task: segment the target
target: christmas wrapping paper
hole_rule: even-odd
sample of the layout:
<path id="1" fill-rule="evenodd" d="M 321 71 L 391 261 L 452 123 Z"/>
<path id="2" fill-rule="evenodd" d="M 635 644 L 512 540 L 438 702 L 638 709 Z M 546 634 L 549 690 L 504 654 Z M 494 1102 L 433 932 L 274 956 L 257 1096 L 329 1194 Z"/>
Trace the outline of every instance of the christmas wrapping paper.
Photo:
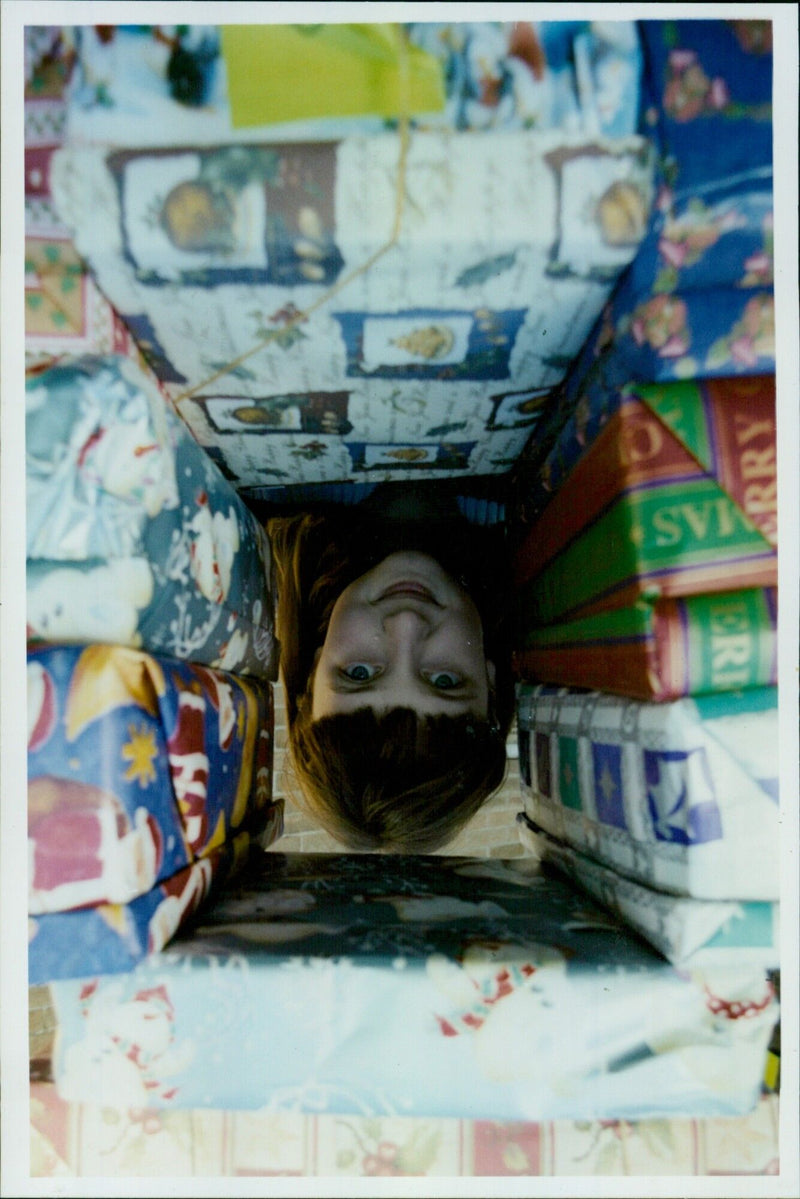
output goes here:
<path id="1" fill-rule="evenodd" d="M 60 214 L 73 231 L 76 245 L 196 438 L 244 494 L 251 488 L 353 479 L 367 481 L 503 473 L 513 464 L 643 235 L 651 200 L 651 160 L 647 140 L 519 129 L 491 133 L 414 130 L 348 137 L 338 142 L 258 142 L 124 149 L 69 144 L 53 157 L 51 179 Z"/>
<path id="2" fill-rule="evenodd" d="M 515 557 L 520 619 L 533 627 L 624 606 L 641 597 L 673 597 L 729 590 L 733 578 L 739 588 L 777 585 L 777 494 L 775 441 L 775 377 L 757 376 L 739 380 L 691 381 L 667 385 L 631 385 L 615 398 L 614 410 L 523 539 Z"/>
<path id="3" fill-rule="evenodd" d="M 778 901 L 781 885 L 776 867 L 779 845 L 777 694 L 775 687 L 653 704 L 564 688 L 523 685 L 518 690 L 519 759 L 525 812 L 538 827 L 624 875 L 661 891 L 703 899 Z"/>
<path id="4" fill-rule="evenodd" d="M 101 903 L 94 906 L 29 916 L 28 972 L 30 985 L 46 984 L 58 979 L 84 978 L 99 973 L 106 975 L 130 971 L 143 958 L 164 948 L 180 928 L 189 921 L 203 902 L 246 861 L 251 841 L 250 833 L 243 831 L 206 855 L 152 886 L 147 892 L 126 903 Z M 275 837 L 280 833 L 282 804 L 270 810 L 268 827 L 263 835 Z"/>
<path id="5" fill-rule="evenodd" d="M 780 945 L 779 902 L 744 901 L 739 903 L 677 897 L 638 883 L 550 836 L 520 812 L 518 826 L 521 843 L 539 860 L 554 864 L 596 900 L 615 913 L 625 924 L 643 937 L 678 968 L 728 964 L 734 968 L 750 965 L 772 968 L 778 966 Z"/>
<path id="6" fill-rule="evenodd" d="M 258 833 L 268 822 L 272 805 L 272 698 L 270 686 L 196 665 L 115 646 L 50 646 L 29 650 L 27 666 L 29 913 L 43 914 L 104 903 L 125 904 L 218 848 L 242 828 Z"/>
<path id="7" fill-rule="evenodd" d="M 171 140 L 191 144 L 250 139 L 254 133 L 280 140 L 328 140 L 356 132 L 381 133 L 389 120 L 407 112 L 416 127 L 467 130 L 556 128 L 615 137 L 637 131 L 641 69 L 640 37 L 634 22 L 475 22 L 388 24 L 116 27 L 64 27 L 61 54 L 70 64 L 69 134 L 72 139 L 122 145 L 166 144 Z M 287 63 L 291 79 L 303 74 L 308 82 L 302 93 L 286 84 Z"/>
<path id="8" fill-rule="evenodd" d="M 521 679 L 608 692 L 641 700 L 665 701 L 685 696 L 777 684 L 777 588 L 763 588 L 675 598 L 643 598 L 629 606 L 564 623 L 522 629 L 513 657 L 516 672 Z"/>
<path id="9" fill-rule="evenodd" d="M 25 358 L 27 371 L 41 370 L 64 355 L 121 353 L 139 359 L 135 343 L 79 257 L 67 229 L 53 208 L 49 180 L 50 159 L 65 137 L 68 106 L 65 94 L 69 73 L 61 31 L 56 27 L 27 27 L 25 31 L 26 81 L 24 104 L 25 140 L 24 186 L 25 200 Z"/>
<path id="10" fill-rule="evenodd" d="M 33 639 L 126 645 L 268 679 L 276 677 L 277 647 L 274 635 L 271 552 L 264 531 L 232 487 L 170 409 L 152 381 L 127 358 L 86 356 L 63 362 L 29 380 L 26 389 L 27 591 L 28 636 Z"/>
<path id="11" fill-rule="evenodd" d="M 541 510 L 556 482 L 546 475 L 538 483 L 537 472 L 564 423 L 572 419 L 579 433 L 604 413 L 610 398 L 628 383 L 775 373 L 775 348 L 772 135 L 772 23 L 767 21 L 640 21 L 644 53 L 642 125 L 657 146 L 656 198 L 640 248 L 574 363 L 518 469 L 524 476 L 523 501 L 530 520 Z"/>
<path id="12" fill-rule="evenodd" d="M 249 1108 L 269 1111 L 507 1119 L 594 1118 L 742 1114 L 757 1102 L 777 1006 L 766 974 L 754 966 L 677 971 L 566 883 L 523 858 L 512 862 L 440 858 L 270 854 L 164 954 L 146 959 L 129 976 L 54 983 L 51 990 L 59 1028 L 53 1074 L 62 1098 L 117 1106 Z"/>

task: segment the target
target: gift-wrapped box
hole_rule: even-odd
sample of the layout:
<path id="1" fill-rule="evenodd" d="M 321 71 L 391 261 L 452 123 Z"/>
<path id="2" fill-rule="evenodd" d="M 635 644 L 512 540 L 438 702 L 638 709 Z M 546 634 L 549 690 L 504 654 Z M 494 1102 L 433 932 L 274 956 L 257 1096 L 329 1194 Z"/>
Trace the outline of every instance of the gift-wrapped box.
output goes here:
<path id="1" fill-rule="evenodd" d="M 277 652 L 274 630 L 271 552 L 263 529 L 207 454 L 202 451 L 145 374 L 126 358 L 86 356 L 62 362 L 28 381 L 26 398 L 27 578 L 27 632 L 31 639 L 127 645 L 269 679 L 276 677 Z"/>
<path id="2" fill-rule="evenodd" d="M 662 294 L 691 292 L 722 288 L 740 289 L 769 289 L 773 281 L 774 264 L 772 171 L 759 178 L 733 185 L 727 181 L 720 182 L 718 190 L 722 195 L 684 195 L 679 201 L 671 193 L 661 194 L 651 217 L 648 231 L 612 305 L 612 311 L 622 314 L 633 296 L 641 300 Z M 687 342 L 686 353 L 693 355 L 692 342 Z M 711 368 L 719 365 L 712 357 L 708 364 Z M 677 340 L 671 348 L 678 352 Z"/>
<path id="3" fill-rule="evenodd" d="M 692 378 L 709 378 L 775 372 L 775 323 L 774 298 L 771 288 L 758 287 L 742 288 L 724 286 L 694 290 L 657 291 L 653 294 L 631 296 L 627 279 L 610 308 L 607 319 L 614 329 L 613 363 L 606 368 L 614 371 L 619 382 L 632 378 L 662 382 Z M 743 262 L 743 278 L 748 269 Z"/>
<path id="4" fill-rule="evenodd" d="M 769 969 L 778 965 L 780 944 L 779 903 L 758 901 L 719 901 L 675 896 L 634 881 L 563 842 L 549 836 L 524 814 L 517 816 L 521 844 L 539 860 L 555 865 L 600 903 L 616 914 L 625 924 L 647 940 L 676 966 L 685 969 L 717 964 L 738 967 L 753 965 Z"/>
<path id="5" fill-rule="evenodd" d="M 391 24 L 186 26 L 178 27 L 64 27 L 60 36 L 75 63 L 70 84 L 69 136 L 77 141 L 122 145 L 193 144 L 252 138 L 254 132 L 284 141 L 335 139 L 355 132 L 380 133 L 390 120 L 406 114 L 416 128 L 486 129 L 565 128 L 591 135 L 625 136 L 637 130 L 642 62 L 639 31 L 633 21 L 573 22 L 416 22 Z M 286 70 L 291 78 L 305 74 L 308 84 L 302 91 L 286 85 Z"/>
<path id="6" fill-rule="evenodd" d="M 675 598 L 642 598 L 634 604 L 572 621 L 525 629 L 519 633 L 513 657 L 516 673 L 522 679 L 609 692 L 642 700 L 664 701 L 694 695 L 777 684 L 777 588 L 758 588 Z"/>
<path id="7" fill-rule="evenodd" d="M 729 590 L 733 578 L 738 588 L 777 585 L 777 509 L 774 376 L 757 376 L 739 380 L 685 382 L 668 385 L 632 385 L 614 399 L 613 411 L 523 539 L 516 555 L 517 604 L 523 627 L 549 624 L 631 604 L 641 597 L 673 597 Z M 564 443 L 574 435 L 565 429 Z"/>
<path id="8" fill-rule="evenodd" d="M 522 503 L 529 520 L 540 511 L 554 485 L 547 475 L 537 482 L 536 474 L 563 424 L 574 417 L 579 427 L 592 424 L 612 396 L 629 381 L 648 382 L 775 373 L 775 352 L 772 136 L 772 23 L 755 21 L 645 21 L 638 23 L 644 49 L 642 124 L 658 147 L 657 194 L 641 246 L 568 373 L 517 470 L 523 481 Z"/>
<path id="9" fill-rule="evenodd" d="M 771 20 L 687 20 L 641 21 L 639 26 L 647 68 L 643 80 L 643 121 L 657 136 L 667 176 L 682 193 L 701 193 L 717 181 L 751 178 L 772 167 L 773 24 Z"/>
<path id="10" fill-rule="evenodd" d="M 524 1119 L 742 1113 L 756 1103 L 777 1007 L 766 973 L 756 967 L 678 971 L 562 879 L 528 862 L 358 855 L 266 855 L 166 952 L 146 960 L 127 976 L 54 983 L 51 991 L 59 1024 L 53 1073 L 62 1097 L 114 1106 L 257 1108 L 279 1110 Z"/>
<path id="11" fill-rule="evenodd" d="M 25 136 L 25 368 L 40 369 L 66 354 L 118 352 L 137 356 L 131 336 L 99 289 L 76 251 L 69 232 L 53 208 L 48 176 L 52 154 L 64 142 L 68 106 L 65 94 L 69 70 L 63 36 L 57 27 L 25 27 L 26 87 L 24 106 Z"/>
<path id="12" fill-rule="evenodd" d="M 111 151 L 101 146 L 65 146 L 53 159 L 51 177 L 58 208 L 101 287 L 125 322 L 198 442 L 213 454 L 240 490 L 292 482 L 426 478 L 506 472 L 537 425 L 552 388 L 561 380 L 646 230 L 652 165 L 647 139 L 591 137 L 555 130 L 501 129 L 493 132 L 393 131 L 323 142 L 254 141 L 191 146 L 176 144 Z"/>
<path id="13" fill-rule="evenodd" d="M 28 651 L 28 781 L 29 913 L 57 912 L 102 903 L 125 904 L 217 849 L 241 829 L 258 834 L 268 823 L 272 805 L 272 697 L 269 685 L 181 661 L 114 646 L 48 646 Z"/>
<path id="14" fill-rule="evenodd" d="M 654 704 L 562 688 L 522 685 L 518 694 L 519 755 L 524 807 L 531 820 L 546 832 L 629 877 L 662 891 L 714 900 L 778 900 L 780 892 L 776 861 L 779 849 L 777 693 L 774 687 Z"/>
<path id="15" fill-rule="evenodd" d="M 179 930 L 189 922 L 203 902 L 246 863 L 252 840 L 249 831 L 242 831 L 169 877 L 159 881 L 146 892 L 126 903 L 105 903 L 64 911 L 49 911 L 28 917 L 28 974 L 30 986 L 45 984 L 58 979 L 82 979 L 97 974 L 111 975 L 129 971 L 149 954 L 162 950 Z M 268 822 L 259 840 L 280 835 L 283 804 L 280 800 L 268 813 Z"/>

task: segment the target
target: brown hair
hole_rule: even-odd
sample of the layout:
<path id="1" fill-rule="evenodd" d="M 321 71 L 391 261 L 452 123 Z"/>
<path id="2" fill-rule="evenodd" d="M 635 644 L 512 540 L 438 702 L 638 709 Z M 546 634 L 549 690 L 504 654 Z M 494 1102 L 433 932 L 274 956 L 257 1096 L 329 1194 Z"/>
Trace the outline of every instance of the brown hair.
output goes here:
<path id="1" fill-rule="evenodd" d="M 430 522 L 423 529 L 405 526 L 402 531 L 354 514 L 335 521 L 307 515 L 269 520 L 267 527 L 275 560 L 278 595 L 277 622 L 288 723 L 288 746 L 293 771 L 306 808 L 327 831 L 352 849 L 428 853 L 452 838 L 503 781 L 506 765 L 505 742 L 513 716 L 514 692 L 500 600 L 504 578 L 484 530 L 450 522 L 432 538 Z M 311 717 L 311 689 L 315 651 L 323 644 L 334 603 L 345 587 L 399 546 L 421 547 L 438 559 L 471 596 L 482 618 L 486 656 L 495 662 L 496 679 L 487 720 L 470 715 L 422 717 L 409 708 L 396 708 L 378 715 L 370 707 L 313 721 Z"/>

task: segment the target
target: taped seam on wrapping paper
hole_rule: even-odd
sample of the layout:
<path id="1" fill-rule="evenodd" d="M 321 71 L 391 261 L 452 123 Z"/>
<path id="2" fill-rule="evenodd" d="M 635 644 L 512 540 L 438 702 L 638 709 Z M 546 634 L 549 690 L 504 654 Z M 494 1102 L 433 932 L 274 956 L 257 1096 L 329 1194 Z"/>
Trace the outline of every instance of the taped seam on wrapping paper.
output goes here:
<path id="1" fill-rule="evenodd" d="M 303 310 L 293 313 L 279 328 L 268 330 L 255 346 L 241 354 L 192 387 L 185 390 L 173 399 L 175 407 L 237 367 L 272 341 L 285 336 L 287 331 L 306 321 L 312 313 L 327 303 L 351 282 L 371 269 L 374 264 L 397 244 L 401 230 L 406 188 L 406 170 L 410 140 L 410 122 L 408 110 L 408 49 L 405 40 L 401 38 L 398 68 L 399 88 L 404 110 L 398 121 L 399 151 L 395 192 L 395 215 L 389 239 L 361 264 L 335 283 L 321 296 Z"/>

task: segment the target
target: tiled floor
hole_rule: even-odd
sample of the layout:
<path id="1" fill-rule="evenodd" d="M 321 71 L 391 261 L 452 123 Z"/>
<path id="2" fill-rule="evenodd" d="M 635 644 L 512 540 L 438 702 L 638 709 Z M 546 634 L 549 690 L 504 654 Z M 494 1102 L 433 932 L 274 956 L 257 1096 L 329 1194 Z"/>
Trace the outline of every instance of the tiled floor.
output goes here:
<path id="1" fill-rule="evenodd" d="M 521 806 L 518 761 L 516 755 L 516 729 L 512 728 L 508 743 L 508 771 L 502 788 L 492 797 L 453 841 L 437 852 L 441 854 L 508 858 L 520 856 L 524 853 L 516 832 L 515 817 Z M 285 750 L 287 730 L 282 685 L 274 686 L 275 710 L 275 736 L 274 795 L 286 799 L 284 835 L 271 847 L 278 852 L 339 852 L 344 848 L 327 833 L 317 827 L 293 800 Z"/>

